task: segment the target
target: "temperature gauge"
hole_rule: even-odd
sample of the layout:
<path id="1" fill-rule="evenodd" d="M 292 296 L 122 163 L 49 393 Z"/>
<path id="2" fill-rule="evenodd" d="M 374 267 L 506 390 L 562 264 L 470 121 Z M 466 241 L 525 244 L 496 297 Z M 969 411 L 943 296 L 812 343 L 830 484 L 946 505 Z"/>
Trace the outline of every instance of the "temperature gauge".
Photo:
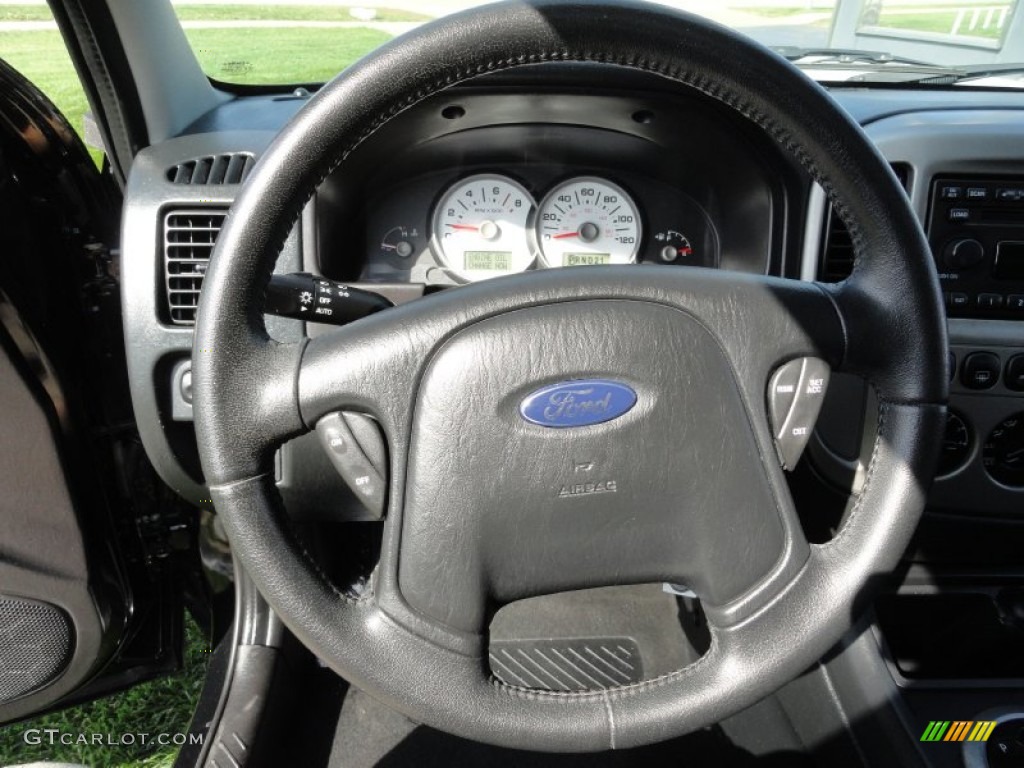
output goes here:
<path id="1" fill-rule="evenodd" d="M 402 259 L 407 259 L 415 254 L 416 248 L 414 243 L 419 234 L 417 228 L 404 226 L 397 226 L 390 229 L 382 238 L 379 247 L 381 253 L 388 256 L 396 256 Z"/>

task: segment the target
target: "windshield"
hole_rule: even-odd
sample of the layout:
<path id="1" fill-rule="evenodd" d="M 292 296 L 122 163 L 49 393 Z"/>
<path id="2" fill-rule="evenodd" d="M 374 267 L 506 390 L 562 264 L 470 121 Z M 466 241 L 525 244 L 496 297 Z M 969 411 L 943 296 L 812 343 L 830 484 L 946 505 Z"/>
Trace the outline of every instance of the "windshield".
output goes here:
<path id="1" fill-rule="evenodd" d="M 716 0 L 669 0 L 666 4 L 710 18 L 778 50 L 821 81 L 909 81 L 952 71 L 961 76 L 983 71 L 990 79 L 970 78 L 974 84 L 1020 87 L 1024 84 L 1004 70 L 1024 64 L 1024 18 L 1017 18 L 1017 0 L 981 2 L 963 0 Z M 310 4 L 259 4 L 236 0 L 231 4 L 179 3 L 174 6 L 203 70 L 214 80 L 237 84 L 262 85 L 296 85 L 321 83 L 389 39 L 427 21 L 477 4 L 470 0 L 372 0 L 364 5 Z M 990 78 L 995 68 L 1001 69 L 999 78 Z"/>

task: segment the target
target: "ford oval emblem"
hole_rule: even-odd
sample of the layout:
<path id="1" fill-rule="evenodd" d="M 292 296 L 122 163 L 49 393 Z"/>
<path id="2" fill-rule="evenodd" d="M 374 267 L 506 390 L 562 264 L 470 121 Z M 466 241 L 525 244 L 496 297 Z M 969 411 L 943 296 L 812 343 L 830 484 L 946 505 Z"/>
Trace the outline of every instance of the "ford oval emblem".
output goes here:
<path id="1" fill-rule="evenodd" d="M 609 380 L 594 379 L 562 382 L 539 389 L 527 396 L 520 404 L 520 414 L 526 420 L 541 427 L 562 428 L 587 426 L 610 421 L 623 415 L 633 407 L 637 400 L 637 393 L 627 385 Z"/>

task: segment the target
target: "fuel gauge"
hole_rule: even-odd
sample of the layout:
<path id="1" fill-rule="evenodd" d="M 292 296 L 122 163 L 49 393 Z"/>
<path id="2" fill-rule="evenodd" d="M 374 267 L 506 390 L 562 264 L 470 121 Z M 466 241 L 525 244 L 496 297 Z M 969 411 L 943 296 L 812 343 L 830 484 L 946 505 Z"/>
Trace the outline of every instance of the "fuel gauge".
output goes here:
<path id="1" fill-rule="evenodd" d="M 658 252 L 660 259 L 665 263 L 676 263 L 680 264 L 693 263 L 698 263 L 695 257 L 695 251 L 689 239 L 682 232 L 670 229 L 663 232 L 659 232 L 654 235 L 654 239 L 660 246 Z"/>

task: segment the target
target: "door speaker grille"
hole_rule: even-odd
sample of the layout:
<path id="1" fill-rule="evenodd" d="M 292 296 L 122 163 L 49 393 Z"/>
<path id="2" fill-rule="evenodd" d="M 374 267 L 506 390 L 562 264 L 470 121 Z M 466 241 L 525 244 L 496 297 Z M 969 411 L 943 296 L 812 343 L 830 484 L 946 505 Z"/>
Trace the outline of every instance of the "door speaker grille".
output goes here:
<path id="1" fill-rule="evenodd" d="M 72 654 L 72 627 L 65 613 L 51 604 L 4 596 L 0 600 L 0 703 L 5 703 L 38 689 L 55 680 L 67 666 Z"/>

